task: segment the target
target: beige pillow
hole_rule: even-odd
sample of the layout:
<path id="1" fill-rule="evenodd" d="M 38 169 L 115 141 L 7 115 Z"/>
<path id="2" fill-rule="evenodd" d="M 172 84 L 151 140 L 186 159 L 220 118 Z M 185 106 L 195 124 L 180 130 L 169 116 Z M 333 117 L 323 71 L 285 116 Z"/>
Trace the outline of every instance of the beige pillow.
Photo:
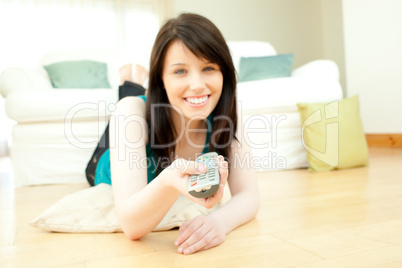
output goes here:
<path id="1" fill-rule="evenodd" d="M 35 219 L 29 222 L 29 225 L 42 230 L 48 231 L 74 233 L 99 233 L 122 232 L 122 229 L 118 222 L 115 211 L 112 189 L 111 185 L 101 183 L 99 185 L 70 194 L 62 198 L 49 208 L 44 211 Z M 207 209 L 193 202 L 182 195 L 177 200 L 154 231 L 160 231 L 169 230 L 176 227 L 180 227 L 184 222 L 199 215 L 208 215 L 219 208 L 229 198 L 227 189 L 225 189 L 225 194 L 220 203 L 211 209 Z"/>

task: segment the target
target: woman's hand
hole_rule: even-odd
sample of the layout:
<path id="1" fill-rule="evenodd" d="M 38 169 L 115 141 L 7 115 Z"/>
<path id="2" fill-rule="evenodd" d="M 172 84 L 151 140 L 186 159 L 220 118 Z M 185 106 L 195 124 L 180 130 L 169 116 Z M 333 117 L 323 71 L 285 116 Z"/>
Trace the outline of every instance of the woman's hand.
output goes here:
<path id="1" fill-rule="evenodd" d="M 207 208 L 211 208 L 217 204 L 221 199 L 223 195 L 225 185 L 227 181 L 228 175 L 228 163 L 224 160 L 223 156 L 219 155 L 217 159 L 218 163 L 220 178 L 220 183 L 218 191 L 213 195 L 207 198 L 196 198 L 192 196 L 188 193 L 188 184 L 189 176 L 195 174 L 199 174 L 206 173 L 207 169 L 205 165 L 198 163 L 194 161 L 190 161 L 183 159 L 177 159 L 167 168 L 163 171 L 164 175 L 168 178 L 169 184 L 178 190 L 178 191 L 191 200 Z"/>
<path id="2" fill-rule="evenodd" d="M 200 215 L 191 220 L 186 221 L 179 229 L 179 237 L 176 239 L 175 244 L 178 248 L 178 253 L 185 254 L 189 254 L 208 249 L 216 246 L 222 243 L 225 239 L 225 232 L 223 226 L 221 226 L 220 222 L 211 215 L 208 216 Z"/>

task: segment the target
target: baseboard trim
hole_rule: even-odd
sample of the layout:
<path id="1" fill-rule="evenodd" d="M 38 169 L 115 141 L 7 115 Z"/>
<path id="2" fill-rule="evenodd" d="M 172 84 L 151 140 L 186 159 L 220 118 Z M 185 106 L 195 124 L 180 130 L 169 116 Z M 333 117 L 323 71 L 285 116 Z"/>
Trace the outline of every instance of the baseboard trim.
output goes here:
<path id="1" fill-rule="evenodd" d="M 402 134 L 366 134 L 366 139 L 369 147 L 385 147 L 398 148 L 402 148 Z"/>

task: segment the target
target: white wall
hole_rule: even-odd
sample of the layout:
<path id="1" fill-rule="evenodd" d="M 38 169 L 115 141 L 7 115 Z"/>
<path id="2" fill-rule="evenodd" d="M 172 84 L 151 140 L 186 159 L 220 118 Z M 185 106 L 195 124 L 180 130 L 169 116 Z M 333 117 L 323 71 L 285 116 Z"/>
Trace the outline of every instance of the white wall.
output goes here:
<path id="1" fill-rule="evenodd" d="M 321 0 L 213 0 L 172 0 L 173 4 L 173 11 L 175 16 L 185 11 L 197 13 L 205 16 L 215 23 L 228 41 L 241 40 L 258 40 L 270 42 L 276 48 L 279 53 L 294 53 L 295 57 L 294 68 L 315 59 L 319 59 L 324 57 L 322 24 L 321 21 Z"/>
<path id="2" fill-rule="evenodd" d="M 348 88 L 348 96 L 359 94 L 360 98 L 362 119 L 366 133 L 402 133 L 402 15 L 402 0 L 343 0 L 344 29 L 346 76 Z"/>
<path id="3" fill-rule="evenodd" d="M 331 59 L 337 63 L 341 74 L 340 80 L 345 96 L 346 84 L 344 65 L 342 14 L 342 0 L 221 0 L 217 1 L 209 0 L 198 1 L 194 0 L 173 0 L 174 15 L 187 11 L 201 14 L 212 20 L 222 32 L 227 40 L 258 40 L 270 42 L 281 53 L 295 53 L 294 68 L 316 59 Z"/>
<path id="4" fill-rule="evenodd" d="M 322 16 L 322 26 L 323 38 L 324 58 L 334 60 L 338 65 L 340 72 L 340 82 L 342 86 L 344 92 L 344 96 L 346 96 L 347 89 L 346 78 L 345 65 L 344 42 L 343 22 L 342 5 L 342 0 L 321 0 Z"/>

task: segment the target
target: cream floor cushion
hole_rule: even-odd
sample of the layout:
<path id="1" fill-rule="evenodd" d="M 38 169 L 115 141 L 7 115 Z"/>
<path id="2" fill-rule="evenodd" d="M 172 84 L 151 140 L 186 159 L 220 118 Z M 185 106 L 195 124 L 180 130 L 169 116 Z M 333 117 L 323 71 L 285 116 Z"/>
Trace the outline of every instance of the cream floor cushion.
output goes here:
<path id="1" fill-rule="evenodd" d="M 115 211 L 112 186 L 108 184 L 101 183 L 93 187 L 84 189 L 68 195 L 62 198 L 31 221 L 29 223 L 30 226 L 46 231 L 73 233 L 100 233 L 123 232 L 118 220 Z M 229 189 L 226 184 L 225 193 L 221 201 L 215 207 L 208 209 L 197 204 L 182 195 L 176 201 L 162 220 L 153 231 L 160 231 L 169 230 L 180 226 L 186 221 L 194 218 L 199 215 L 208 215 L 215 211 L 226 202 L 230 197 Z"/>

